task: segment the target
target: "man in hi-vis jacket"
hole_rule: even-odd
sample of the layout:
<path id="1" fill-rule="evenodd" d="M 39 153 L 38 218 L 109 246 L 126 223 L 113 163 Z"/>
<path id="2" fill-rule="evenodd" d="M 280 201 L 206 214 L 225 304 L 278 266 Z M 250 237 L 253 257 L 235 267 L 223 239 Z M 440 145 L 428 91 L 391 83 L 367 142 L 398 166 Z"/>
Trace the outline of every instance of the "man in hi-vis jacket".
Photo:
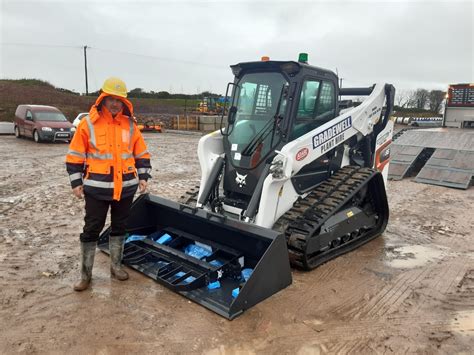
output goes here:
<path id="1" fill-rule="evenodd" d="M 142 135 L 133 117 L 133 106 L 127 98 L 127 90 L 124 82 L 117 78 L 109 78 L 104 83 L 101 94 L 91 108 L 88 116 L 82 119 L 70 144 L 66 159 L 66 165 L 74 195 L 79 198 L 85 198 L 85 225 L 80 235 L 81 247 L 81 280 L 74 285 L 74 290 L 82 291 L 88 288 L 91 280 L 96 247 L 99 236 L 104 226 L 109 207 L 111 211 L 111 230 L 109 241 L 111 264 L 111 276 L 122 281 L 128 279 L 128 275 L 121 265 L 125 235 L 126 221 L 136 191 L 145 192 L 151 171 L 150 156 Z"/>

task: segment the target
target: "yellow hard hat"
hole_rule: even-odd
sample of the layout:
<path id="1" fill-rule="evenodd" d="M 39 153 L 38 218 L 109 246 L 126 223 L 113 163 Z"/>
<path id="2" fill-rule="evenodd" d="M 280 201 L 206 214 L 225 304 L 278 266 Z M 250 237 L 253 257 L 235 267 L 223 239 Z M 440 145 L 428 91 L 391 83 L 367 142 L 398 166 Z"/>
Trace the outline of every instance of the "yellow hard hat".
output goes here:
<path id="1" fill-rule="evenodd" d="M 105 93 L 122 97 L 126 98 L 127 96 L 127 90 L 125 82 L 120 79 L 115 77 L 111 77 L 111 78 L 106 79 L 102 87 L 102 91 Z"/>

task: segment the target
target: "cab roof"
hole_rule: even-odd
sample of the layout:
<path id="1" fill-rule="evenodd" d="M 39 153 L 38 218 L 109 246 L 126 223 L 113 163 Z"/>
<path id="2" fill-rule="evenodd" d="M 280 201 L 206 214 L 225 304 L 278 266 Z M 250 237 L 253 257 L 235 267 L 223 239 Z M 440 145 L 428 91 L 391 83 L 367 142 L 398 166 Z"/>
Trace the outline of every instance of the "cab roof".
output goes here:
<path id="1" fill-rule="evenodd" d="M 277 61 L 267 60 L 269 61 L 264 61 L 244 62 L 233 65 L 230 66 L 235 76 L 240 77 L 244 73 L 250 71 L 282 71 L 289 74 L 295 74 L 303 70 L 314 73 L 316 75 L 329 76 L 333 76 L 337 79 L 337 75 L 332 71 L 322 68 L 311 65 L 306 63 L 293 61 Z"/>

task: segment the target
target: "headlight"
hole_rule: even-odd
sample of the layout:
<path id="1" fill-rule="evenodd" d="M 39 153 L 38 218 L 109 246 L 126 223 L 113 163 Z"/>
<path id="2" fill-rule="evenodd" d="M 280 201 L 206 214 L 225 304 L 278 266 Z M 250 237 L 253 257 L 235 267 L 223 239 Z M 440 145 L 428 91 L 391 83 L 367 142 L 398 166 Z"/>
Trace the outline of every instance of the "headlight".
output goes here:
<path id="1" fill-rule="evenodd" d="M 52 128 L 50 127 L 42 127 L 41 130 L 44 131 L 52 131 Z"/>
<path id="2" fill-rule="evenodd" d="M 76 130 L 76 128 L 75 127 L 71 127 L 70 130 L 71 132 L 75 132 Z"/>
<path id="3" fill-rule="evenodd" d="M 287 162 L 288 158 L 282 153 L 278 151 L 274 151 L 278 154 L 274 157 L 270 167 L 270 172 L 273 176 L 274 179 L 285 179 L 289 178 L 291 174 L 286 171 L 287 169 Z"/>

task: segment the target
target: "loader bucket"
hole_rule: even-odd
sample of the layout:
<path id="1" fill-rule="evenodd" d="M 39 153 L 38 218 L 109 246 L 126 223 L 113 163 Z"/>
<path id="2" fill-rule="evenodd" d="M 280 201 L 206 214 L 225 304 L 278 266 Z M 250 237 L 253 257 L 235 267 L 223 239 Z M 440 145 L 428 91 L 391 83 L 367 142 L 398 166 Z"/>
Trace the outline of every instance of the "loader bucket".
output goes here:
<path id="1" fill-rule="evenodd" d="M 127 223 L 128 238 L 124 248 L 123 263 L 128 266 L 150 277 L 166 287 L 211 310 L 229 319 L 233 319 L 249 308 L 291 284 L 292 280 L 285 237 L 275 231 L 224 217 L 204 210 L 183 205 L 152 195 L 142 195 L 133 203 Z M 99 242 L 99 248 L 107 254 L 110 228 L 102 233 Z"/>

